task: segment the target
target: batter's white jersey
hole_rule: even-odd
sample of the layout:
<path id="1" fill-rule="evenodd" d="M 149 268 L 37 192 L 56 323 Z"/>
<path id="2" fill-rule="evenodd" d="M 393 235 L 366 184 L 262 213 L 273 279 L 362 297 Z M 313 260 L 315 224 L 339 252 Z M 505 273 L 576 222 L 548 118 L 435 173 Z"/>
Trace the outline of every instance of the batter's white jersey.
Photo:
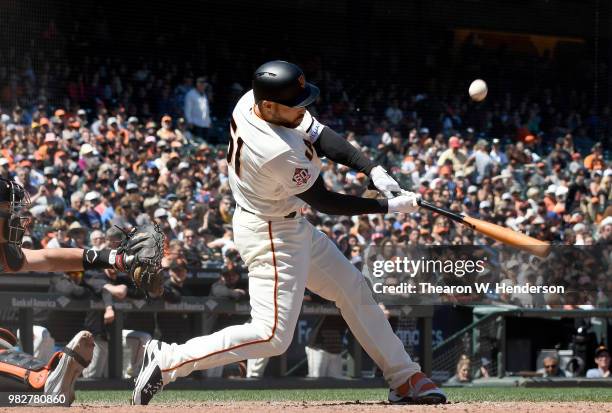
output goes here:
<path id="1" fill-rule="evenodd" d="M 320 173 L 321 164 L 313 145 L 324 127 L 307 111 L 300 125 L 294 129 L 268 123 L 257 116 L 254 112 L 254 99 L 253 92 L 249 91 L 239 101 L 234 109 L 231 124 L 231 139 L 228 150 L 229 182 L 237 204 L 249 211 L 263 216 L 285 216 L 300 209 L 305 203 L 295 196 L 311 187 Z"/>
<path id="2" fill-rule="evenodd" d="M 320 162 L 312 146 L 323 128 L 308 112 L 299 128 L 294 129 L 268 124 L 253 113 L 254 100 L 252 92 L 248 92 L 238 103 L 233 113 L 232 138 L 228 155 L 230 184 L 236 201 L 242 207 L 236 209 L 233 219 L 235 245 L 249 271 L 249 297 L 251 309 L 251 321 L 244 325 L 227 327 L 212 334 L 192 339 L 181 345 L 160 342 L 159 365 L 164 385 L 197 370 L 208 369 L 245 359 L 260 359 L 282 354 L 289 348 L 300 315 L 305 288 L 335 303 L 356 338 L 381 369 L 392 389 L 400 388 L 421 367 L 405 353 L 403 344 L 394 333 L 383 312 L 374 300 L 369 286 L 360 271 L 354 267 L 327 236 L 299 214 L 292 215 L 304 204 L 296 195 L 311 187 L 317 178 L 320 170 Z"/>

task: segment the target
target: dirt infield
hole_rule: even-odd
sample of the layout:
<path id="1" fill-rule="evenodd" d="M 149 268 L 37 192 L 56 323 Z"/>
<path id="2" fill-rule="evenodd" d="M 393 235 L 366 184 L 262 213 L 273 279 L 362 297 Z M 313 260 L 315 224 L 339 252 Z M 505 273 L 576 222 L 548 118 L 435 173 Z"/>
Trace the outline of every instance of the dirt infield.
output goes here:
<path id="1" fill-rule="evenodd" d="M 454 403 L 436 406 L 396 406 L 381 402 L 253 402 L 234 402 L 180 403 L 172 404 L 162 404 L 147 406 L 134 406 L 114 404 L 82 404 L 76 403 L 70 411 L 83 411 L 89 413 L 167 413 L 170 409 L 183 411 L 188 408 L 191 413 L 219 412 L 226 413 L 268 413 L 277 411 L 282 413 L 329 412 L 388 413 L 392 412 L 415 413 L 506 413 L 556 413 L 565 412 L 612 413 L 612 403 L 574 402 L 496 402 Z M 45 413 L 66 413 L 65 408 L 57 408 L 45 407 Z M 19 408 L 18 413 L 40 413 L 40 408 Z M 7 411 L 10 409 L 0 409 L 0 411 Z"/>

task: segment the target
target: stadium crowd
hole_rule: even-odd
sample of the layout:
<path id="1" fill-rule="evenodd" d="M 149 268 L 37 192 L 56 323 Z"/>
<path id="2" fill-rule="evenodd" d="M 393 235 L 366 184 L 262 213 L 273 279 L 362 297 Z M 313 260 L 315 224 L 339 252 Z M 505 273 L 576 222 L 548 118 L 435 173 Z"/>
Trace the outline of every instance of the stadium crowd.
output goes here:
<path id="1" fill-rule="evenodd" d="M 227 143 L 232 105 L 249 87 L 248 77 L 213 72 L 206 76 L 198 65 L 158 55 L 155 60 L 88 56 L 86 48 L 63 37 L 50 25 L 42 33 L 40 50 L 59 48 L 64 44 L 82 48 L 83 57 L 69 59 L 41 51 L 27 56 L 5 55 L 14 67 L 0 66 L 0 176 L 13 178 L 30 192 L 32 222 L 22 245 L 27 248 L 48 248 L 72 246 L 101 248 L 116 244 L 120 234 L 114 225 L 125 228 L 157 221 L 168 237 L 164 299 L 173 303 L 192 293 L 187 280 L 200 270 L 210 268 L 222 270 L 209 295 L 240 300 L 249 296 L 238 275 L 239 257 L 232 241 L 232 216 L 235 205 L 228 184 Z M 379 78 L 365 83 L 327 68 L 318 59 L 302 62 L 310 81 L 321 87 L 322 95 L 309 110 L 320 122 L 345 135 L 347 140 L 384 166 L 406 189 L 419 192 L 423 198 L 457 212 L 464 212 L 564 246 L 597 246 L 607 260 L 596 261 L 597 271 L 585 272 L 580 250 L 574 255 L 558 255 L 538 267 L 525 256 L 506 260 L 500 276 L 507 285 L 548 282 L 566 285 L 573 293 L 560 296 L 496 295 L 490 301 L 517 305 L 586 306 L 610 306 L 612 301 L 612 270 L 610 250 L 612 242 L 612 167 L 609 144 L 612 131 L 610 107 L 594 108 L 588 95 L 559 85 L 541 69 L 550 63 L 542 60 L 534 69 L 544 87 L 517 91 L 510 62 L 491 64 L 505 71 L 508 94 L 492 92 L 484 103 L 475 104 L 463 94 L 447 92 L 436 66 L 443 66 L 441 57 L 423 59 L 421 70 L 440 78 L 428 85 L 429 94 Z M 394 252 L 418 245 L 490 245 L 493 241 L 425 210 L 410 215 L 396 214 L 349 217 L 324 216 L 306 206 L 304 216 L 333 239 L 350 261 L 361 270 L 372 250 L 391 260 Z M 322 173 L 330 190 L 367 196 L 368 177 L 324 159 Z M 327 334 L 340 331 L 337 317 L 322 318 L 309 345 L 311 354 L 326 349 L 329 356 L 340 360 L 341 338 Z M 73 288 L 95 282 L 108 291 L 119 281 L 107 274 L 84 278 L 72 273 L 63 280 Z M 110 306 L 92 316 L 97 327 L 87 326 L 98 337 L 115 316 Z M 470 382 L 470 360 L 462 358 L 457 366 L 457 382 Z M 105 359 L 100 355 L 92 365 L 91 377 L 104 375 Z M 244 56 L 232 56 L 230 67 L 257 67 Z M 473 61 L 470 55 L 479 53 L 473 44 L 466 44 L 460 54 L 465 62 Z M 134 351 L 124 374 L 132 377 L 139 356 Z M 111 293 L 116 300 L 138 293 L 131 290 Z M 602 372 L 609 375 L 609 357 L 604 358 Z M 124 330 L 124 342 L 136 332 Z"/>
<path id="2" fill-rule="evenodd" d="M 27 57 L 17 72 L 0 68 L 0 175 L 13 178 L 30 192 L 32 224 L 24 246 L 38 248 L 87 245 L 100 248 L 107 242 L 105 233 L 115 225 L 125 228 L 157 221 L 168 235 L 168 262 L 193 272 L 213 263 L 236 262 L 231 225 L 234 204 L 227 180 L 226 146 L 229 106 L 214 112 L 214 79 L 194 76 L 193 69 L 143 62 L 132 70 L 113 60 L 84 60 L 80 71 L 45 65 L 37 72 Z M 585 96 L 575 94 L 561 95 L 547 89 L 540 95 L 505 95 L 476 105 L 457 95 L 442 99 L 422 94 L 408 94 L 392 84 L 385 89 L 374 84 L 350 97 L 355 88 L 329 72 L 317 72 L 323 95 L 310 110 L 322 123 L 346 134 L 348 140 L 390 171 L 402 186 L 439 205 L 511 227 L 538 238 L 565 245 L 608 244 L 612 238 L 611 188 L 612 170 L 607 146 L 612 124 L 608 106 L 598 114 L 586 104 Z M 379 245 L 488 245 L 492 241 L 427 211 L 408 215 L 373 215 L 348 218 L 324 216 L 306 206 L 304 213 L 308 219 L 331 237 L 354 264 L 361 267 L 365 247 L 372 243 Z M 324 159 L 322 173 L 327 186 L 336 191 L 360 195 L 366 194 L 367 177 Z M 236 82 L 221 93 L 229 103 L 236 100 L 247 88 Z M 611 280 L 609 266 L 604 273 Z"/>

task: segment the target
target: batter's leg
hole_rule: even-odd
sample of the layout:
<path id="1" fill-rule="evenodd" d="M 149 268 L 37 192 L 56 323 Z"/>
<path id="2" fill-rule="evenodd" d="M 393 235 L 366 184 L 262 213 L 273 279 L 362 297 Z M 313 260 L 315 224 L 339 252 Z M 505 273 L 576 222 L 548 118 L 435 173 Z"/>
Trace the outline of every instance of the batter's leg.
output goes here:
<path id="1" fill-rule="evenodd" d="M 381 369 L 393 392 L 399 394 L 399 399 L 427 403 L 446 402 L 446 397 L 420 370 L 420 366 L 412 360 L 406 352 L 402 343 L 393 331 L 382 310 L 374 300 L 370 289 L 363 276 L 338 249 L 326 235 L 315 229 L 313 236 L 311 266 L 307 285 L 308 289 L 324 298 L 334 302 L 354 335 L 365 350 Z"/>
<path id="2" fill-rule="evenodd" d="M 153 388 L 155 393 L 166 384 L 197 370 L 202 370 L 247 359 L 277 356 L 285 352 L 291 342 L 302 304 L 310 257 L 309 243 L 311 234 L 307 221 L 302 219 L 277 222 L 249 222 L 248 226 L 237 225 L 236 218 L 234 224 L 236 244 L 249 269 L 249 289 L 252 321 L 242 325 L 231 326 L 212 334 L 192 339 L 183 344 L 171 344 L 153 341 L 146 348 L 145 365 L 136 383 L 133 399 L 134 404 L 146 404 L 152 396 L 146 393 L 146 389 Z"/>
<path id="3" fill-rule="evenodd" d="M 392 388 L 399 387 L 414 373 L 420 371 L 420 366 L 412 360 L 406 352 L 402 343 L 393 331 L 383 312 L 373 299 L 371 291 L 363 276 L 325 235 L 316 231 L 313 236 L 311 267 L 307 283 L 307 288 L 322 297 L 335 303 L 352 332 L 362 346 L 382 370 L 385 378 Z"/>

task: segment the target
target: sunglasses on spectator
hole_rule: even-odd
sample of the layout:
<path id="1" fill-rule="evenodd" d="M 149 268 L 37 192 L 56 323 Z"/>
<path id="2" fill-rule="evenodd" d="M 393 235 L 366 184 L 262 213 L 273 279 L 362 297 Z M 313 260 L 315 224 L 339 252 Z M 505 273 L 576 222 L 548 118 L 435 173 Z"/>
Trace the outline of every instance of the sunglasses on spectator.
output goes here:
<path id="1" fill-rule="evenodd" d="M 555 364 L 550 364 L 552 365 L 544 365 L 545 370 L 546 369 L 550 369 L 555 368 L 559 365 Z"/>

